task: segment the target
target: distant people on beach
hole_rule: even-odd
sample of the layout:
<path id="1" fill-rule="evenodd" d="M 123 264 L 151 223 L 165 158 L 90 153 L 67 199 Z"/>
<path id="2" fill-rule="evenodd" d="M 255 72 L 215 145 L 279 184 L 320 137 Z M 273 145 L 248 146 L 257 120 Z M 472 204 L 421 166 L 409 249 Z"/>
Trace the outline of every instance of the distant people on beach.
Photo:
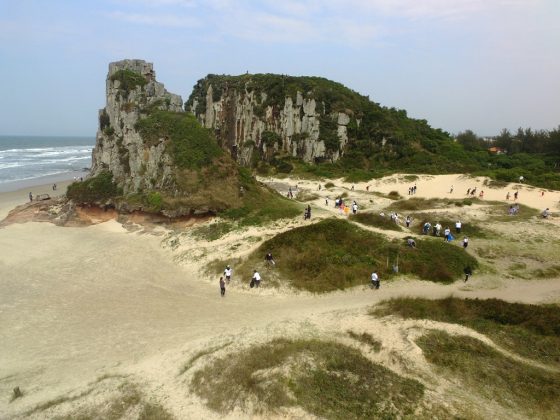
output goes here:
<path id="1" fill-rule="evenodd" d="M 508 191 L 506 195 L 506 200 L 509 200 L 510 198 L 510 192 Z"/>
<path id="2" fill-rule="evenodd" d="M 52 190 L 55 191 L 57 190 L 57 185 L 55 182 L 52 186 Z"/>
<path id="3" fill-rule="evenodd" d="M 445 231 L 444 229 L 444 239 L 446 242 L 450 242 L 452 239 L 451 231 L 449 227 L 446 227 Z"/>
<path id="4" fill-rule="evenodd" d="M 466 235 L 463 240 L 463 248 L 466 249 L 468 247 L 469 239 Z"/>
<path id="5" fill-rule="evenodd" d="M 407 241 L 407 245 L 412 248 L 416 248 L 416 243 L 414 239 L 410 238 L 408 238 Z"/>
<path id="6" fill-rule="evenodd" d="M 454 186 L 452 184 L 449 192 L 451 194 L 452 194 L 454 190 Z"/>
<path id="7" fill-rule="evenodd" d="M 484 198 L 484 192 L 482 189 L 479 195 L 479 198 L 482 199 Z"/>
<path id="8" fill-rule="evenodd" d="M 514 200 L 515 202 L 518 198 L 518 191 L 515 191 L 514 196 Z"/>
<path id="9" fill-rule="evenodd" d="M 410 215 L 409 214 L 406 218 L 406 227 L 409 228 L 411 223 L 412 219 Z"/>
<path id="10" fill-rule="evenodd" d="M 510 205 L 508 213 L 511 216 L 517 215 L 519 211 L 519 205 L 517 204 L 515 205 Z"/>
<path id="11" fill-rule="evenodd" d="M 550 214 L 549 208 L 545 208 L 547 209 L 543 210 L 542 214 L 542 218 L 547 219 L 549 218 Z"/>
<path id="12" fill-rule="evenodd" d="M 353 214 L 357 214 L 358 208 L 357 202 L 355 200 L 352 205 L 352 210 Z"/>
<path id="13" fill-rule="evenodd" d="M 310 219 L 311 217 L 311 209 L 310 205 L 308 205 L 304 212 L 304 220 Z"/>
<path id="14" fill-rule="evenodd" d="M 461 221 L 457 221 L 455 224 L 456 233 L 461 233 L 462 225 Z"/>
<path id="15" fill-rule="evenodd" d="M 29 201 L 32 202 L 33 200 L 33 196 L 32 192 L 29 192 Z"/>
<path id="16" fill-rule="evenodd" d="M 226 290 L 225 286 L 225 282 L 223 277 L 220 277 L 219 283 L 220 287 L 221 296 L 224 297 L 225 295 Z"/>

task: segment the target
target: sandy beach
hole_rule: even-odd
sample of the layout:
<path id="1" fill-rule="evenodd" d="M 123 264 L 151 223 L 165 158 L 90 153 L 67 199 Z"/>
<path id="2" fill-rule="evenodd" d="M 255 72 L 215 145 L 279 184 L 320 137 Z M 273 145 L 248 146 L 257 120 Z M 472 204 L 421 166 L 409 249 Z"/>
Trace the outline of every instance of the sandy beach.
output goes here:
<path id="1" fill-rule="evenodd" d="M 403 345 L 403 353 L 415 351 L 406 347 L 398 328 L 390 325 L 383 330 L 365 315 L 367 308 L 382 300 L 397 296 L 443 297 L 447 296 L 495 298 L 529 303 L 560 302 L 560 278 L 530 282 L 488 273 L 476 277 L 466 286 L 461 282 L 444 285 L 402 277 L 384 285 L 378 294 L 364 287 L 322 295 L 263 290 L 249 291 L 243 279 L 234 277 L 224 299 L 220 298 L 217 279 L 206 276 L 202 268 L 215 258 L 234 258 L 244 255 L 257 245 L 245 239 L 251 237 L 263 238 L 304 222 L 230 233 L 227 237 L 211 243 L 187 241 L 175 249 L 168 246 L 174 233 L 161 226 L 149 232 L 140 227 L 132 232 L 114 220 L 87 227 L 59 227 L 49 223 L 13 224 L 0 229 L 0 337 L 0 418 L 41 418 L 41 412 L 33 412 L 34 407 L 62 396 L 73 396 L 91 388 L 104 395 L 111 392 L 111 385 L 99 378 L 121 375 L 141 385 L 145 392 L 180 418 L 213 418 L 218 416 L 186 390 L 184 379 L 177 377 L 177 371 L 194 351 L 228 341 L 233 347 L 291 334 L 321 335 L 334 333 L 349 326 L 375 325 L 383 342 Z M 370 193 L 397 191 L 406 198 L 409 186 L 417 184 L 417 197 L 464 198 L 467 188 L 484 189 L 484 200 L 505 201 L 506 192 L 519 191 L 519 203 L 541 210 L 547 207 L 557 214 L 560 193 L 516 184 L 496 189 L 485 187 L 483 178 L 468 178 L 461 175 L 422 176 L 413 183 L 398 175 L 365 183 L 351 184 L 334 180 L 334 189 L 317 191 L 318 182 L 285 178 L 277 181 L 320 194 L 313 203 L 318 219 L 337 215 L 329 208 L 324 208 L 324 197 L 346 192 L 373 211 L 386 203 Z M 0 194 L 0 219 L 4 218 L 11 209 L 28 201 L 28 188 Z M 10 391 L 18 385 L 26 397 L 9 403 Z M 51 184 L 33 187 L 33 194 L 53 193 Z M 553 218 L 548 225 L 538 225 L 535 229 L 558 228 L 558 218 Z M 69 182 L 59 183 L 58 194 L 63 193 Z M 236 412 L 230 418 L 244 418 L 244 413 Z M 231 243 L 242 243 L 241 247 L 232 249 Z M 195 252 L 204 249 L 203 257 Z"/>

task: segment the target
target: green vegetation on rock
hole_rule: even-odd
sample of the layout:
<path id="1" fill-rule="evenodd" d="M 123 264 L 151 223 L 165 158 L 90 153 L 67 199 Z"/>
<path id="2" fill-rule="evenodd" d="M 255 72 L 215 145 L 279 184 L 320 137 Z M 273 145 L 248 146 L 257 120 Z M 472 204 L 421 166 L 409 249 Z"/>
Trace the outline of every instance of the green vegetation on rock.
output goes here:
<path id="1" fill-rule="evenodd" d="M 517 354 L 551 364 L 560 365 L 560 310 L 558 306 L 541 306 L 507 302 L 496 299 L 481 300 L 477 299 L 461 299 L 448 297 L 440 300 L 431 300 L 419 298 L 400 298 L 387 301 L 381 307 L 371 310 L 375 316 L 395 314 L 404 318 L 421 319 L 431 319 L 436 321 L 464 325 L 488 336 L 498 344 Z"/>
<path id="2" fill-rule="evenodd" d="M 143 87 L 148 83 L 146 78 L 141 74 L 131 70 L 127 69 L 120 69 L 113 74 L 110 78 L 111 81 L 120 81 L 119 89 L 127 93 L 133 90 L 138 86 Z"/>
<path id="3" fill-rule="evenodd" d="M 279 412 L 284 408 L 299 407 L 315 416 L 330 419 L 395 418 L 412 416 L 422 409 L 424 387 L 420 382 L 400 376 L 388 369 L 371 361 L 354 348 L 330 341 L 276 339 L 268 343 L 251 347 L 238 353 L 213 361 L 194 374 L 192 385 L 195 392 L 204 399 L 210 408 L 223 414 L 229 413 L 239 405 L 243 410 L 249 407 L 256 413 Z"/>
<path id="4" fill-rule="evenodd" d="M 184 169 L 199 169 L 212 163 L 214 159 L 224 154 L 210 130 L 203 128 L 193 115 L 185 113 L 179 113 L 168 111 L 156 110 L 145 118 L 138 121 L 135 127 L 138 131 L 147 145 L 157 145 L 161 140 L 170 142 L 167 149 L 178 167 Z"/>
<path id="5" fill-rule="evenodd" d="M 110 199 L 122 194 L 122 192 L 113 181 L 113 175 L 109 172 L 101 172 L 101 173 L 82 182 L 74 182 L 68 186 L 66 196 L 77 203 L 88 203 L 99 202 Z"/>

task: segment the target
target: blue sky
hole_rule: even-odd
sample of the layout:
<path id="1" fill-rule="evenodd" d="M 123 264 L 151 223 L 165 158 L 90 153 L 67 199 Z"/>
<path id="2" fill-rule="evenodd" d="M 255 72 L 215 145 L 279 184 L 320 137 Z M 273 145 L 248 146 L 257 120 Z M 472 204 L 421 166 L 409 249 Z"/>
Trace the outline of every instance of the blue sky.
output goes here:
<path id="1" fill-rule="evenodd" d="M 0 5 L 0 72 L 3 93 L 0 103 L 0 134 L 45 135 L 95 135 L 98 109 L 104 107 L 105 79 L 109 62 L 127 58 L 140 58 L 154 63 L 157 77 L 172 92 L 187 98 L 195 82 L 209 73 L 230 74 L 270 72 L 297 75 L 316 75 L 338 81 L 386 106 L 406 109 L 410 116 L 428 120 L 431 125 L 454 133 L 469 128 L 481 135 L 497 134 L 501 128 L 532 127 L 536 129 L 552 129 L 560 123 L 560 0 L 261 0 L 102 0 L 98 1 L 46 0 L 1 0 Z"/>

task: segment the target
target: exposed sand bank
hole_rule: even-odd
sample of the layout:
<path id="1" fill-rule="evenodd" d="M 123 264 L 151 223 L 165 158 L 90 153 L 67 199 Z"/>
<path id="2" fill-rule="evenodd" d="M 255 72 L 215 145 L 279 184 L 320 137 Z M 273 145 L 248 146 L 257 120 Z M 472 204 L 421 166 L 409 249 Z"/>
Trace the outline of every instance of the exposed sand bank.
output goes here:
<path id="1" fill-rule="evenodd" d="M 462 282 L 445 285 L 406 279 L 383 283 L 379 292 L 365 287 L 318 296 L 264 290 L 250 291 L 238 286 L 244 279 L 235 278 L 224 299 L 220 298 L 217 280 L 199 274 L 208 261 L 241 255 L 256 244 L 245 241 L 248 236 L 262 237 L 275 231 L 268 228 L 230 233 L 224 241 L 191 243 L 175 250 L 166 247 L 169 238 L 165 230 L 129 232 L 114 220 L 84 228 L 58 227 L 48 223 L 14 224 L 0 229 L 0 337 L 0 418 L 8 418 L 23 414 L 37 405 L 87 386 L 102 375 L 122 373 L 130 375 L 180 418 L 216 417 L 182 387 L 176 373 L 194 349 L 205 348 L 212 342 L 243 340 L 264 341 L 279 334 L 308 331 L 315 333 L 325 330 L 375 324 L 376 334 L 386 343 L 394 342 L 396 351 L 404 344 L 393 327 L 385 329 L 364 317 L 365 308 L 382 300 L 397 296 L 445 297 L 451 294 L 463 297 L 490 297 L 530 303 L 560 302 L 560 278 L 535 281 L 505 278 L 497 274 L 475 275 L 467 285 Z M 417 197 L 463 198 L 467 188 L 484 189 L 486 200 L 503 200 L 512 187 L 493 190 L 482 186 L 482 182 L 457 175 L 444 175 L 417 179 Z M 556 212 L 560 193 L 548 191 L 541 198 L 540 190 L 520 185 L 519 202 L 538 209 L 549 207 Z M 387 193 L 394 190 L 407 197 L 408 182 L 397 176 L 370 182 L 371 190 Z M 27 190 L 0 194 L 0 219 L 15 205 L 27 202 Z M 314 217 L 326 217 L 336 213 L 330 208 L 325 209 L 322 197 L 314 202 Z M 334 181 L 340 188 L 321 193 L 332 197 L 346 190 L 352 199 L 351 185 Z M 8 404 L 11 391 L 17 385 L 24 390 L 24 397 Z M 369 194 L 365 193 L 366 183 L 355 184 L 355 195 L 363 201 Z M 315 190 L 319 182 L 280 180 Z M 50 185 L 34 188 L 34 193 L 53 193 Z M 276 231 L 304 223 L 300 221 L 278 227 Z M 195 248 L 204 248 L 205 256 L 196 256 Z M 232 251 L 229 246 L 236 241 L 243 245 Z M 63 192 L 66 185 L 60 184 L 58 192 Z M 237 413 L 233 418 L 242 418 L 244 413 Z M 402 352 L 416 350 L 402 347 Z M 454 193 L 448 194 L 453 183 Z"/>

